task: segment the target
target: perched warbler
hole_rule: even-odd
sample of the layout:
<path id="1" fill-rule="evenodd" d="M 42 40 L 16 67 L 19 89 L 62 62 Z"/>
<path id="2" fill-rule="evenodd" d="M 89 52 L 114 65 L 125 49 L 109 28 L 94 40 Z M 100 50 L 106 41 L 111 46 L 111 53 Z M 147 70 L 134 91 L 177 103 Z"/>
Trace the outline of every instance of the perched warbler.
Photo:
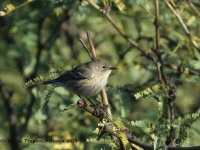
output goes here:
<path id="1" fill-rule="evenodd" d="M 73 69 L 62 74 L 58 77 L 52 80 L 44 81 L 39 84 L 51 84 L 61 86 L 63 86 L 80 96 L 90 97 L 96 95 L 106 86 L 108 78 L 111 73 L 111 71 L 117 69 L 117 68 L 111 66 L 109 62 L 103 59 L 96 59 L 78 66 Z"/>

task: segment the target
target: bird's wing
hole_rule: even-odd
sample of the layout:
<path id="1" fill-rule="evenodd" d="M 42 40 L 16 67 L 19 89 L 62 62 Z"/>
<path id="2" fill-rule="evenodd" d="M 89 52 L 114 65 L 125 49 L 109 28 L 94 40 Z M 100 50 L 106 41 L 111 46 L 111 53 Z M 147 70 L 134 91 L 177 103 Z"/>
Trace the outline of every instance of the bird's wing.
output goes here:
<path id="1" fill-rule="evenodd" d="M 89 68 L 82 65 L 78 66 L 71 70 L 64 73 L 57 78 L 55 79 L 60 81 L 63 80 L 61 81 L 72 80 L 79 80 L 89 78 L 91 77 L 90 69 Z"/>

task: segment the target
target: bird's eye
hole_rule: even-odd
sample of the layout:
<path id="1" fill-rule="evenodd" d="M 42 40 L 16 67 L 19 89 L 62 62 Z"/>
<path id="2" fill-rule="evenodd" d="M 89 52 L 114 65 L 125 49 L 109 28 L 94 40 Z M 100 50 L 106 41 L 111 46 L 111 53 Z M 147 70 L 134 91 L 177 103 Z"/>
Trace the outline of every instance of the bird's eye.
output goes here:
<path id="1" fill-rule="evenodd" d="M 102 66 L 103 69 L 106 69 L 106 66 Z"/>

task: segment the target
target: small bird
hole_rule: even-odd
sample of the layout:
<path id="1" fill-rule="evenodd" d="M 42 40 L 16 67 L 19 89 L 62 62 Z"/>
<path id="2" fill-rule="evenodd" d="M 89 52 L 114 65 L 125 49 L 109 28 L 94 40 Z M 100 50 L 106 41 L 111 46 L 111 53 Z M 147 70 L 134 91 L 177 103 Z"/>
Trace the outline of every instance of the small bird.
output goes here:
<path id="1" fill-rule="evenodd" d="M 103 59 L 96 59 L 78 66 L 73 69 L 62 74 L 58 77 L 52 80 L 44 81 L 40 83 L 40 85 L 49 84 L 66 87 L 66 88 L 80 96 L 89 97 L 95 96 L 96 95 L 106 86 L 108 78 L 111 73 L 111 71 L 117 69 L 116 67 L 111 66 L 109 62 Z"/>

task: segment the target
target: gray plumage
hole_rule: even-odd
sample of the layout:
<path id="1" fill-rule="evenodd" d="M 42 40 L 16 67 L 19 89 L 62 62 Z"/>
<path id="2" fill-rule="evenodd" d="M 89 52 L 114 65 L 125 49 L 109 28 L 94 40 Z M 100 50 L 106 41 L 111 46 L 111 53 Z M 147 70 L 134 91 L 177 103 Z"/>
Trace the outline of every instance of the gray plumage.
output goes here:
<path id="1" fill-rule="evenodd" d="M 63 86 L 80 96 L 84 96 L 89 97 L 97 95 L 102 89 L 106 86 L 108 78 L 112 70 L 116 69 L 116 68 L 111 66 L 109 62 L 103 59 L 97 59 L 92 61 L 91 61 L 78 66 L 73 69 L 62 74 L 58 77 L 52 80 L 41 82 L 41 84 L 52 84 L 60 86 Z"/>

